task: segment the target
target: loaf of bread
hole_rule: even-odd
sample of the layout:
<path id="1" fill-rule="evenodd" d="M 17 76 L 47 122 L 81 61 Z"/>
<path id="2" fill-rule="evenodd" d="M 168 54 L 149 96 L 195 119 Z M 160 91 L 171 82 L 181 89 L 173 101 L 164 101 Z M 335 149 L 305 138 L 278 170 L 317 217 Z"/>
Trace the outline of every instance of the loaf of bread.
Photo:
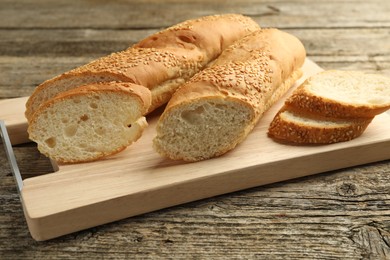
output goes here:
<path id="1" fill-rule="evenodd" d="M 136 140 L 141 134 L 143 129 L 146 125 L 144 115 L 167 102 L 175 90 L 188 79 L 218 57 L 225 48 L 237 40 L 254 31 L 259 29 L 258 24 L 251 19 L 241 15 L 230 14 L 204 17 L 199 19 L 190 20 L 167 29 L 150 36 L 126 50 L 99 59 L 58 76 L 43 83 L 36 88 L 26 104 L 26 115 L 29 125 L 28 131 L 30 139 L 36 142 L 40 151 L 51 158 L 60 162 L 78 162 L 95 160 L 119 151 Z M 122 91 L 127 87 L 130 91 Z M 99 97 L 97 102 L 94 97 Z"/>
<path id="2" fill-rule="evenodd" d="M 157 126 L 157 135 L 154 139 L 154 147 L 157 152 L 171 159 L 179 159 L 187 161 L 198 161 L 221 155 L 232 149 L 248 135 L 265 111 L 283 95 L 301 75 L 301 68 L 305 59 L 305 50 L 303 45 L 296 37 L 276 29 L 264 29 L 251 34 L 226 49 L 212 65 L 196 75 L 176 91 L 159 120 Z"/>
<path id="3" fill-rule="evenodd" d="M 175 89 L 221 54 L 222 50 L 237 40 L 259 28 L 258 24 L 250 18 L 235 14 L 208 16 L 201 18 L 187 21 L 154 34 L 128 49 L 99 59 L 46 81 L 37 87 L 27 102 L 26 107 L 26 118 L 29 120 L 40 105 L 60 93 L 83 85 L 100 82 L 108 82 L 112 81 L 129 82 L 144 86 L 150 89 L 152 93 L 152 103 L 149 111 L 167 102 Z"/>
<path id="4" fill-rule="evenodd" d="M 268 135 L 273 138 L 282 141 L 300 144 L 326 144 L 352 140 L 362 134 L 375 116 L 389 109 L 390 107 L 390 79 L 384 76 L 375 74 L 368 74 L 361 71 L 347 71 L 329 70 L 317 74 L 307 79 L 302 85 L 298 87 L 286 101 L 284 105 L 276 115 L 269 126 Z"/>

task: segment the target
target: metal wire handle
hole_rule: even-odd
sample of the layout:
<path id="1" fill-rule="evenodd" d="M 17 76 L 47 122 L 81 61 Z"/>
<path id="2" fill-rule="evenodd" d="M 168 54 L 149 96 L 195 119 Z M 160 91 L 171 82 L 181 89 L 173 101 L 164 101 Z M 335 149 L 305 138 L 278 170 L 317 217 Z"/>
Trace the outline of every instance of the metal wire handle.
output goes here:
<path id="1" fill-rule="evenodd" d="M 19 193 L 20 193 L 23 187 L 23 181 L 21 175 L 13 150 L 6 127 L 6 126 L 3 120 L 0 120 L 0 134 L 1 138 L 9 164 L 15 180 Z"/>

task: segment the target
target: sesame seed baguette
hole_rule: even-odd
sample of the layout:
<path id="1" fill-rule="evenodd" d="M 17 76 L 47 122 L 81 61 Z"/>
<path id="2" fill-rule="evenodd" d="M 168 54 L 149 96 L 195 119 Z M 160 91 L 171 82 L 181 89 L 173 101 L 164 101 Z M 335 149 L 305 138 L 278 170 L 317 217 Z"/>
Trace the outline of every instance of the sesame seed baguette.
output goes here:
<path id="1" fill-rule="evenodd" d="M 305 115 L 288 110 L 280 110 L 274 118 L 269 127 L 268 134 L 270 137 L 282 142 L 298 144 L 328 144 L 347 141 L 354 139 L 362 134 L 373 119 L 373 117 L 369 118 L 368 117 L 362 118 L 344 118 L 346 119 L 319 117 L 313 114 L 311 116 Z"/>
<path id="2" fill-rule="evenodd" d="M 197 74 L 189 81 L 178 89 L 172 97 L 157 124 L 157 136 L 153 139 L 154 149 L 162 155 L 175 160 L 196 161 L 207 159 L 224 154 L 243 141 L 253 128 L 266 110 L 284 94 L 301 75 L 300 69 L 305 59 L 305 50 L 303 45 L 296 37 L 276 29 L 264 29 L 253 33 L 245 37 L 226 49 L 216 61 L 209 67 Z"/>
<path id="3" fill-rule="evenodd" d="M 28 128 L 29 138 L 37 143 L 39 151 L 60 163 L 70 163 L 92 161 L 119 152 L 138 139 L 147 125 L 144 115 L 151 102 L 151 94 L 149 89 L 132 83 L 111 82 L 90 84 L 63 92 L 43 104 L 31 118 Z"/>
<path id="4" fill-rule="evenodd" d="M 250 18 L 236 14 L 208 16 L 187 21 L 159 32 L 150 36 L 128 49 L 96 60 L 44 82 L 36 88 L 26 104 L 26 117 L 29 122 L 38 107 L 62 92 L 87 84 L 113 81 L 134 83 L 149 88 L 152 93 L 152 102 L 147 111 L 149 112 L 167 102 L 176 88 L 182 84 L 193 75 L 219 56 L 223 49 L 242 37 L 259 28 L 258 24 Z"/>
<path id="5" fill-rule="evenodd" d="M 286 104 L 308 112 L 330 117 L 350 118 L 363 117 L 371 118 L 389 109 L 390 107 L 390 78 L 376 74 L 371 74 L 360 71 L 351 71 L 329 70 L 317 74 L 309 78 L 300 86 L 296 89 L 290 97 L 286 100 Z"/>

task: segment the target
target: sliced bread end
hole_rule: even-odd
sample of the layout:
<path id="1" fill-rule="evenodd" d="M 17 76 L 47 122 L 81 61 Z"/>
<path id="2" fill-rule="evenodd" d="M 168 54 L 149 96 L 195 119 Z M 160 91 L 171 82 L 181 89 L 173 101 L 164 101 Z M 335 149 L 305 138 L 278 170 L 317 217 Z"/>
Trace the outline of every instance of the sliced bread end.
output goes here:
<path id="1" fill-rule="evenodd" d="M 286 142 L 300 144 L 328 144 L 347 141 L 351 140 L 361 135 L 367 127 L 373 118 L 349 119 L 335 119 L 329 118 L 325 119 L 323 118 L 317 119 L 299 115 L 287 110 L 283 110 L 276 115 L 268 130 L 268 135 L 275 139 Z"/>
<path id="2" fill-rule="evenodd" d="M 49 157 L 61 163 L 70 163 L 92 161 L 119 152 L 138 139 L 147 125 L 144 115 L 150 105 L 150 91 L 144 87 L 128 83 L 120 83 L 113 82 L 87 85 L 64 92 L 42 105 L 30 121 L 28 129 L 30 139 L 36 142 L 40 151 Z"/>
<path id="3" fill-rule="evenodd" d="M 383 112 L 390 108 L 390 78 L 382 75 L 366 73 L 362 71 L 353 71 L 327 70 L 319 73 L 309 78 L 286 100 L 286 104 L 292 106 L 305 110 L 305 111 L 330 117 L 352 118 L 359 117 L 365 117 L 370 118 Z"/>

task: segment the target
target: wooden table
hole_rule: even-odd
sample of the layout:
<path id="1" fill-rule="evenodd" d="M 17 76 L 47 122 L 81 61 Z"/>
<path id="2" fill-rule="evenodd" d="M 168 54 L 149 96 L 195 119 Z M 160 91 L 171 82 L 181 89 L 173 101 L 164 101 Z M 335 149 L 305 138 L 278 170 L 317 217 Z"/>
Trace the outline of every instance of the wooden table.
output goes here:
<path id="1" fill-rule="evenodd" d="M 187 258 L 214 259 L 219 258 L 272 259 L 390 259 L 390 160 L 321 174 L 233 193 L 154 212 L 112 223 L 44 242 L 36 242 L 30 237 L 12 176 L 9 172 L 0 171 L 0 259 L 78 259 Z M 223 13 L 240 13 L 253 17 L 262 27 L 277 27 L 295 35 L 302 40 L 307 50 L 308 57 L 325 69 L 358 69 L 378 72 L 390 76 L 390 2 L 381 0 L 365 1 L 360 0 L 324 1 L 187 1 L 78 1 L 73 4 L 68 1 L 0 0 L 0 99 L 30 95 L 36 85 L 49 78 L 101 56 L 124 49 L 133 43 L 158 30 L 187 19 L 205 15 Z M 26 169 L 33 175 L 48 169 L 49 165 L 36 150 L 32 143 L 15 146 L 15 152 L 21 159 L 20 167 Z M 31 159 L 41 162 L 32 166 Z"/>

